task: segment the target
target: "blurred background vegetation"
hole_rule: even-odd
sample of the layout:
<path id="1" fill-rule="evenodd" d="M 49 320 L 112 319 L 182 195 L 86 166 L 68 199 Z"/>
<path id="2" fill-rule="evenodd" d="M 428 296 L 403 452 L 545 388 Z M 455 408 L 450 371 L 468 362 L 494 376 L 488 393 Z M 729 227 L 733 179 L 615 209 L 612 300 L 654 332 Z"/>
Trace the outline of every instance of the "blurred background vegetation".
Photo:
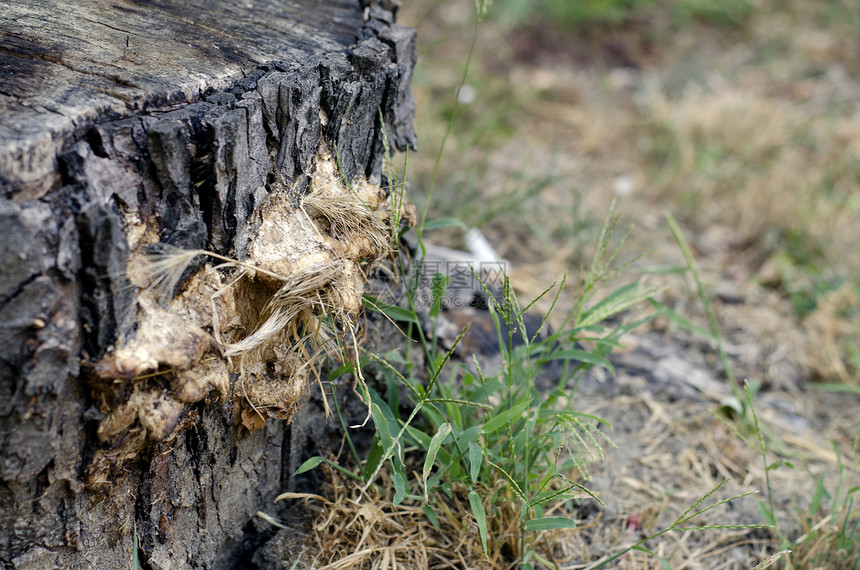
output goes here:
<path id="1" fill-rule="evenodd" d="M 780 386 L 815 378 L 857 387 L 860 361 L 860 9 L 859 0 L 495 0 L 480 24 L 472 58 L 468 58 L 476 22 L 476 4 L 471 0 L 404 1 L 398 20 L 419 30 L 419 60 L 414 80 L 421 151 L 408 157 L 411 198 L 419 203 L 431 185 L 436 155 L 456 107 L 430 207 L 431 217 L 452 216 L 481 229 L 512 264 L 513 283 L 522 292 L 535 294 L 566 272 L 574 273 L 587 260 L 609 202 L 615 199 L 625 220 L 635 224 L 633 253 L 654 249 L 636 268 L 669 286 L 662 301 L 696 315 L 695 300 L 683 284 L 668 279 L 682 260 L 662 215 L 672 211 L 689 237 L 731 342 L 763 345 L 739 370 Z M 431 233 L 428 239 L 461 247 L 462 234 L 449 228 Z M 789 359 L 790 367 L 771 366 L 777 357 Z M 470 67 L 464 86 L 458 90 L 467 61 Z"/>

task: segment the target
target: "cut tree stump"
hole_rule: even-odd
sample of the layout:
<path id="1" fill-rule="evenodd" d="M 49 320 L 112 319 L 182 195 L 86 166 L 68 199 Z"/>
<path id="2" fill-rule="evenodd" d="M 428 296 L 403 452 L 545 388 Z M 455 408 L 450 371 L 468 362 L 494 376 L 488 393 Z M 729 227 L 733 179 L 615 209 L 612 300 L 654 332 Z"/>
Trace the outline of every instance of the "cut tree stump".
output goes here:
<path id="1" fill-rule="evenodd" d="M 348 336 L 357 310 L 368 261 L 389 254 L 378 233 L 409 212 L 392 212 L 384 166 L 386 150 L 415 147 L 410 79 L 415 59 L 415 31 L 395 24 L 391 10 L 357 0 L 259 0 L 252 2 L 161 0 L 38 0 L 6 4 L 0 14 L 0 399 L 0 562 L 6 568 L 244 568 L 275 530 L 256 513 L 279 514 L 273 502 L 297 464 L 291 421 L 307 396 L 309 379 L 301 337 L 327 316 Z M 198 248 L 247 264 L 222 266 L 213 256 L 199 255 L 180 268 L 181 278 L 164 292 L 151 287 L 155 263 Z M 283 299 L 312 288 L 288 323 L 270 319 Z M 265 323 L 282 327 L 256 346 L 254 334 Z"/>

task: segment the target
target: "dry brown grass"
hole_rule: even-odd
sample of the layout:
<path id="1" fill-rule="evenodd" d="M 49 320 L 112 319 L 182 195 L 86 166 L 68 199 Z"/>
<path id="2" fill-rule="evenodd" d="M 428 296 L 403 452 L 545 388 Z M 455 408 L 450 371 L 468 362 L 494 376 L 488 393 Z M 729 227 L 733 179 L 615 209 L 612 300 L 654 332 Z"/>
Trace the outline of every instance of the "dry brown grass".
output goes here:
<path id="1" fill-rule="evenodd" d="M 337 569 L 344 568 L 367 569 L 473 569 L 506 570 L 517 568 L 520 552 L 520 506 L 514 498 L 493 505 L 492 494 L 505 492 L 506 485 L 500 479 L 494 489 L 485 489 L 483 493 L 489 531 L 488 552 L 484 554 L 476 523 L 465 492 L 433 497 L 432 502 L 438 521 L 438 528 L 433 526 L 423 510 L 423 500 L 419 497 L 407 497 L 399 506 L 392 505 L 393 487 L 384 472 L 379 484 L 362 493 L 361 485 L 328 468 L 324 468 L 327 483 L 324 487 L 325 500 L 313 524 L 313 568 Z M 583 526 L 573 531 L 550 531 L 540 536 L 536 549 L 542 558 L 565 568 L 580 557 L 570 549 L 572 534 L 588 533 L 595 521 L 583 521 Z"/>
<path id="2" fill-rule="evenodd" d="M 380 570 L 402 568 L 408 569 L 451 568 L 487 568 L 476 525 L 469 512 L 468 504 L 455 498 L 439 497 L 439 529 L 434 528 L 422 510 L 422 500 L 413 497 L 396 506 L 392 505 L 392 494 L 384 490 L 394 485 L 386 486 L 387 478 L 383 476 L 380 485 L 373 486 L 364 494 L 360 484 L 324 467 L 327 500 L 313 524 L 314 550 L 312 567 L 333 570 L 347 568 Z"/>

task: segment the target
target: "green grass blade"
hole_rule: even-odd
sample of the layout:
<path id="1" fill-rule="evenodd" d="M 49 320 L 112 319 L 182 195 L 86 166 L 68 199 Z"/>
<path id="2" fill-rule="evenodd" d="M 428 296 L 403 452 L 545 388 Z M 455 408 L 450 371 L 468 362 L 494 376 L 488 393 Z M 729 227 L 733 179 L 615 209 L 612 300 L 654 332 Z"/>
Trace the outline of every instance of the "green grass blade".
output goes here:
<path id="1" fill-rule="evenodd" d="M 314 456 L 307 460 L 294 472 L 292 476 L 296 476 L 311 470 L 317 467 L 326 460 L 321 456 Z"/>
<path id="2" fill-rule="evenodd" d="M 767 509 L 770 514 L 769 518 L 777 533 L 780 539 L 781 543 L 785 543 L 785 538 L 776 523 L 775 516 L 775 505 L 767 461 L 767 446 L 764 437 L 753 403 L 749 382 L 745 382 L 744 387 L 744 395 L 747 407 L 752 416 L 755 433 L 757 437 L 765 475 L 765 485 L 767 492 Z"/>
<path id="3" fill-rule="evenodd" d="M 709 497 L 715 493 L 729 481 L 729 479 L 724 479 L 713 488 L 700 498 L 674 521 L 671 526 L 674 527 L 683 522 L 689 519 L 699 513 L 689 514 L 692 512 Z"/>
<path id="4" fill-rule="evenodd" d="M 470 442 L 468 446 L 468 456 L 470 465 L 470 469 L 469 471 L 471 480 L 474 484 L 478 479 L 483 460 L 483 449 L 475 442 Z"/>
<path id="5" fill-rule="evenodd" d="M 776 527 L 777 523 L 774 513 L 771 512 L 768 505 L 765 501 L 758 501 L 759 512 L 761 517 L 767 525 L 772 527 Z"/>
<path id="6" fill-rule="evenodd" d="M 422 431 L 410 425 L 406 427 L 406 431 L 407 435 L 414 439 L 417 444 L 422 451 L 425 451 L 429 448 L 432 437 Z"/>
<path id="7" fill-rule="evenodd" d="M 457 227 L 465 231 L 468 229 L 463 222 L 456 218 L 446 217 L 428 221 L 424 224 L 423 229 L 424 232 L 447 227 Z"/>
<path id="8" fill-rule="evenodd" d="M 133 529 L 132 552 L 132 570 L 138 570 L 139 566 L 139 540 L 136 523 L 136 519 L 133 523 Z"/>
<path id="9" fill-rule="evenodd" d="M 697 265 L 690 249 L 677 223 L 671 214 L 667 211 L 665 215 L 671 231 L 683 254 L 688 267 L 694 278 L 697 288 L 697 292 L 704 306 L 712 336 L 716 342 L 719 358 L 725 370 L 732 391 L 738 399 L 742 399 L 740 390 L 735 377 L 730 363 L 723 347 L 715 312 L 700 277 Z"/>
<path id="10" fill-rule="evenodd" d="M 808 386 L 813 389 L 830 392 L 841 393 L 851 393 L 860 394 L 860 386 L 856 386 L 843 383 L 815 383 Z"/>
<path id="11" fill-rule="evenodd" d="M 451 398 L 429 398 L 425 400 L 428 403 L 443 403 L 469 407 L 475 407 L 488 410 L 492 409 L 492 406 L 479 402 L 475 402 L 467 400 Z"/>
<path id="12" fill-rule="evenodd" d="M 474 491 L 470 491 L 468 496 L 471 509 L 478 525 L 480 538 L 485 555 L 488 555 L 487 542 L 487 529 L 486 514 L 480 495 Z"/>
<path id="13" fill-rule="evenodd" d="M 568 518 L 558 517 L 542 517 L 526 521 L 525 526 L 525 532 L 539 532 L 547 530 L 566 528 L 572 529 L 576 528 L 576 524 L 574 520 Z"/>
<path id="14" fill-rule="evenodd" d="M 483 425 L 482 431 L 485 435 L 491 433 L 502 427 L 508 422 L 515 418 L 520 417 L 530 404 L 532 400 L 527 400 L 508 409 L 493 417 Z"/>
<path id="15" fill-rule="evenodd" d="M 451 432 L 452 429 L 450 423 L 442 423 L 439 427 L 436 433 L 431 440 L 425 459 L 423 467 L 422 477 L 425 489 L 424 490 L 425 501 L 429 501 L 429 497 L 427 483 L 432 467 L 436 460 L 436 457 L 443 442 Z"/>
<path id="16" fill-rule="evenodd" d="M 400 505 L 406 494 L 406 477 L 400 468 L 394 468 L 391 473 L 391 479 L 395 489 L 395 494 L 392 500 L 394 506 Z"/>
<path id="17" fill-rule="evenodd" d="M 394 321 L 407 322 L 418 324 L 418 319 L 414 312 L 397 306 L 387 304 L 369 295 L 364 295 L 363 298 L 366 304 L 373 309 Z"/>
<path id="18" fill-rule="evenodd" d="M 823 498 L 825 492 L 824 483 L 824 473 L 817 480 L 812 499 L 811 499 L 809 507 L 809 512 L 813 515 L 818 512 L 821 502 L 822 496 Z"/>
<path id="19" fill-rule="evenodd" d="M 658 555 L 654 552 L 642 546 L 634 546 L 630 549 L 643 552 L 648 554 L 652 556 L 657 559 L 661 566 L 665 570 L 671 570 L 671 566 L 665 559 Z"/>
<path id="20" fill-rule="evenodd" d="M 433 373 L 428 382 L 426 390 L 427 394 L 431 393 L 433 388 L 446 364 L 451 357 L 471 326 L 471 323 L 467 323 L 463 328 L 454 341 L 450 349 L 440 356 L 435 363 Z"/>
<path id="21" fill-rule="evenodd" d="M 622 295 L 611 294 L 611 300 L 604 299 L 594 307 L 585 312 L 577 325 L 582 326 L 587 326 L 599 323 L 603 321 L 609 317 L 624 311 L 641 302 L 650 299 L 662 290 L 658 287 L 649 287 L 641 288 L 637 282 L 636 287 L 624 291 Z"/>
<path id="22" fill-rule="evenodd" d="M 527 499 L 523 491 L 519 485 L 507 471 L 503 468 L 497 464 L 493 462 L 488 459 L 487 462 L 493 467 L 504 477 L 515 493 L 520 499 L 524 503 L 528 503 Z"/>
<path id="23" fill-rule="evenodd" d="M 438 531 L 440 530 L 439 522 L 438 517 L 432 507 L 425 503 L 422 507 L 422 510 L 430 521 L 433 527 Z"/>
<path id="24" fill-rule="evenodd" d="M 435 321 L 441 311 L 443 298 L 444 299 L 447 295 L 450 282 L 450 277 L 437 272 L 433 275 L 431 284 L 432 296 L 432 305 L 428 316 Z"/>

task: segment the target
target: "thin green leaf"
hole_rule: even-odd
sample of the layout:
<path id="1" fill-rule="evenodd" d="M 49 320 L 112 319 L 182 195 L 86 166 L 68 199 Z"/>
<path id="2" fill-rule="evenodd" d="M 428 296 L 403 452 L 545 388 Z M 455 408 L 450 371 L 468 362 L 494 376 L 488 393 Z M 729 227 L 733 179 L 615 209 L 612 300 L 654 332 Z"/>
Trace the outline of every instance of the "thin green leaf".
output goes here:
<path id="1" fill-rule="evenodd" d="M 741 400 L 742 394 L 740 390 L 730 362 L 723 347 L 715 312 L 702 282 L 697 265 L 690 249 L 677 223 L 671 213 L 666 212 L 665 216 L 673 236 L 678 244 L 696 284 L 698 295 L 703 304 L 709 323 L 709 328 L 717 346 L 717 351 L 724 368 L 730 388 L 737 398 Z"/>
<path id="2" fill-rule="evenodd" d="M 136 520 L 133 523 L 133 533 L 132 556 L 132 570 L 138 570 L 138 566 L 139 562 L 138 558 L 139 556 L 139 540 L 137 531 Z"/>
<path id="3" fill-rule="evenodd" d="M 465 231 L 468 229 L 463 223 L 463 222 L 455 218 L 449 217 L 432 220 L 427 222 L 426 222 L 423 227 L 424 232 L 447 227 L 458 227 Z"/>
<path id="4" fill-rule="evenodd" d="M 522 415 L 522 414 L 530 404 L 531 400 L 526 401 L 516 405 L 509 409 L 502 412 L 485 423 L 482 428 L 482 431 L 485 435 L 491 433 L 497 430 L 503 426 L 509 421 Z"/>
<path id="5" fill-rule="evenodd" d="M 664 570 L 671 570 L 670 564 L 663 558 L 658 555 L 654 552 L 642 546 L 634 546 L 630 549 L 643 552 L 648 554 L 656 558 Z"/>
<path id="6" fill-rule="evenodd" d="M 488 555 L 487 544 L 487 530 L 486 513 L 479 494 L 471 490 L 468 496 L 470 505 L 472 512 L 476 519 L 478 526 L 482 545 L 485 555 Z"/>
<path id="7" fill-rule="evenodd" d="M 444 440 L 450 434 L 452 429 L 450 423 L 442 423 L 439 427 L 436 433 L 431 440 L 424 462 L 422 477 L 424 484 L 424 491 L 425 501 L 429 501 L 429 494 L 427 485 L 427 481 L 439 450 Z"/>
<path id="8" fill-rule="evenodd" d="M 380 406 L 376 402 L 372 402 L 370 406 L 371 414 L 373 418 L 379 440 L 383 448 L 387 448 L 392 443 L 393 439 L 392 432 Z"/>
<path id="9" fill-rule="evenodd" d="M 363 483 L 361 476 L 344 467 L 343 467 L 336 462 L 331 460 L 324 460 L 328 465 L 336 470 L 340 473 L 349 478 L 359 483 Z"/>
<path id="10" fill-rule="evenodd" d="M 618 290 L 602 300 L 596 305 L 584 313 L 577 324 L 580 326 L 589 326 L 602 322 L 607 318 L 626 310 L 634 305 L 651 298 L 662 289 L 658 287 L 641 287 L 638 283 L 634 283 Z"/>
<path id="11" fill-rule="evenodd" d="M 627 296 L 640 290 L 640 284 L 638 280 L 621 287 L 610 293 L 589 309 L 584 314 L 584 316 L 591 312 L 597 311 L 601 311 L 607 307 L 617 304 L 618 300 L 626 298 Z"/>
<path id="12" fill-rule="evenodd" d="M 643 268 L 639 270 L 642 274 L 658 275 L 679 274 L 687 273 L 687 266 L 681 265 L 661 265 L 649 268 Z"/>
<path id="13" fill-rule="evenodd" d="M 430 521 L 434 528 L 438 531 L 440 528 L 439 524 L 438 517 L 432 507 L 428 506 L 430 505 L 426 503 L 422 506 L 422 510 Z"/>
<path id="14" fill-rule="evenodd" d="M 402 466 L 404 462 L 404 455 L 403 446 L 399 439 L 402 433 L 401 427 L 401 423 L 394 415 L 388 405 L 375 390 L 370 390 L 371 402 L 370 408 L 371 412 L 380 442 L 385 450 L 383 459 L 391 459 L 393 465 L 398 466 Z"/>
<path id="15" fill-rule="evenodd" d="M 457 442 L 458 447 L 462 449 L 466 447 L 471 443 L 475 441 L 481 432 L 481 426 L 473 426 L 463 430 L 460 434 L 455 435 Z"/>
<path id="16" fill-rule="evenodd" d="M 576 528 L 576 524 L 574 520 L 560 517 L 542 517 L 526 521 L 524 527 L 526 532 L 538 532 L 548 530 L 564 528 Z"/>
<path id="17" fill-rule="evenodd" d="M 293 474 L 293 477 L 306 472 L 317 467 L 326 460 L 320 456 L 314 456 L 304 462 Z"/>
<path id="18" fill-rule="evenodd" d="M 375 472 L 376 469 L 379 465 L 383 455 L 383 450 L 378 435 L 373 440 L 371 447 L 367 454 L 363 469 L 364 481 L 366 483 L 371 474 Z"/>
<path id="19" fill-rule="evenodd" d="M 483 449 L 475 442 L 470 442 L 468 446 L 468 455 L 470 466 L 470 477 L 473 483 L 477 481 L 480 470 L 483 460 Z"/>
<path id="20" fill-rule="evenodd" d="M 410 425 L 406 427 L 406 433 L 416 441 L 421 450 L 425 451 L 429 448 L 431 440 L 431 436 Z"/>
<path id="21" fill-rule="evenodd" d="M 363 297 L 366 303 L 373 309 L 394 321 L 407 322 L 418 324 L 417 316 L 411 311 L 403 308 L 387 304 L 369 295 L 364 295 Z"/>
<path id="22" fill-rule="evenodd" d="M 429 394 L 432 390 L 446 364 L 455 351 L 457 347 L 468 331 L 472 323 L 467 323 L 463 328 L 454 341 L 450 349 L 438 358 L 435 364 L 433 373 L 427 384 L 426 392 Z"/>
<path id="23" fill-rule="evenodd" d="M 860 386 L 849 385 L 842 383 L 814 383 L 809 386 L 814 389 L 830 392 L 841 393 L 856 393 L 860 394 Z"/>
<path id="24" fill-rule="evenodd" d="M 490 405 L 478 402 L 474 402 L 466 400 L 451 398 L 429 398 L 424 401 L 428 402 L 453 404 L 457 405 L 481 408 L 484 409 L 493 409 Z"/>
<path id="25" fill-rule="evenodd" d="M 354 372 L 354 363 L 350 362 L 341 366 L 329 372 L 328 379 L 333 380 L 340 376 L 344 374 Z"/>
<path id="26" fill-rule="evenodd" d="M 450 278 L 447 276 L 437 272 L 433 275 L 431 288 L 432 292 L 432 304 L 429 315 L 432 320 L 439 316 L 442 306 L 442 301 L 447 295 Z"/>
<path id="27" fill-rule="evenodd" d="M 487 458 L 487 462 L 499 472 L 506 480 L 519 498 L 524 503 L 528 502 L 526 498 L 524 493 L 520 487 L 510 474 L 501 467 Z"/>
<path id="28" fill-rule="evenodd" d="M 404 475 L 398 468 L 391 471 L 391 479 L 395 489 L 395 494 L 392 501 L 395 506 L 399 505 L 405 497 L 406 491 L 406 480 Z"/>

